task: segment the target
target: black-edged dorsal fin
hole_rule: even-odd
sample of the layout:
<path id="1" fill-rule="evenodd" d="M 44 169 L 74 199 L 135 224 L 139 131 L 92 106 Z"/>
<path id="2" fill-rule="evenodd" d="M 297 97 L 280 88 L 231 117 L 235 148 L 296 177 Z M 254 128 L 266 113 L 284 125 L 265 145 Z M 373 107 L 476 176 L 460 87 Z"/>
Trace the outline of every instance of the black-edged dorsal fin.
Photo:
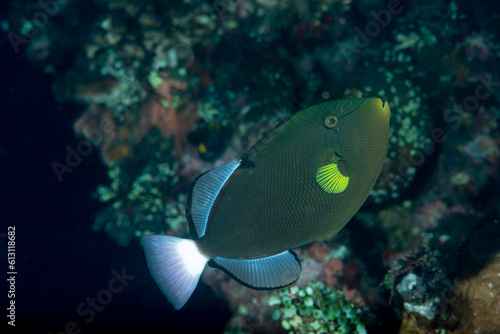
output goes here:
<path id="1" fill-rule="evenodd" d="M 188 194 L 186 213 L 186 217 L 190 226 L 191 234 L 194 240 L 201 238 L 205 233 L 208 218 L 213 204 L 219 192 L 229 177 L 241 163 L 240 161 L 233 163 L 229 163 L 210 170 L 199 176 L 194 181 Z"/>

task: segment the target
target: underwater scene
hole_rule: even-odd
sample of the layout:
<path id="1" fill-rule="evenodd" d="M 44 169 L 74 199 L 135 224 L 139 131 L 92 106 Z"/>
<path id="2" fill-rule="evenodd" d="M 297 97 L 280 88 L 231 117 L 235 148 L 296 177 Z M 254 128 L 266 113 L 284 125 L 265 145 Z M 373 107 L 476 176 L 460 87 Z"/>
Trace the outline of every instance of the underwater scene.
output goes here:
<path id="1" fill-rule="evenodd" d="M 0 170 L 3 191 L 1 231 L 3 333 L 145 333 L 415 333 L 500 334 L 500 2 L 453 0 L 57 0 L 13 1 L 0 5 L 3 118 L 0 133 Z"/>

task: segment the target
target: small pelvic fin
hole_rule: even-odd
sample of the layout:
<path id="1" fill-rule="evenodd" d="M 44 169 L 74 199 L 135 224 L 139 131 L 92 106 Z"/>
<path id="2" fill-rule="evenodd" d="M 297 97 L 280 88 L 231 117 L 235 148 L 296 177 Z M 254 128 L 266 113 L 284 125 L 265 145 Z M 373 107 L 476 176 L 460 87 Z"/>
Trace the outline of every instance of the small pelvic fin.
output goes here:
<path id="1" fill-rule="evenodd" d="M 208 171 L 198 177 L 193 183 L 188 195 L 187 203 L 186 216 L 191 228 L 193 225 L 196 233 L 193 237 L 201 238 L 205 233 L 208 217 L 213 204 L 219 192 L 229 177 L 240 164 L 240 162 L 226 164 Z"/>
<path id="2" fill-rule="evenodd" d="M 220 269 L 224 271 L 233 278 L 245 286 L 255 289 L 273 289 L 288 286 L 299 279 L 301 272 L 301 265 L 296 254 L 290 250 L 278 254 L 267 257 L 255 259 L 232 259 L 217 257 L 210 260 L 209 265 Z"/>
<path id="3" fill-rule="evenodd" d="M 321 189 L 330 194 L 339 194 L 343 192 L 347 188 L 349 181 L 349 176 L 345 176 L 339 171 L 338 164 L 334 162 L 320 168 L 316 171 L 315 178 L 316 182 L 321 188 Z"/>
<path id="4" fill-rule="evenodd" d="M 191 240 L 162 235 L 145 235 L 141 239 L 150 273 L 162 292 L 167 298 L 177 311 L 179 310 L 188 300 L 197 286 L 200 276 L 208 260 L 204 255 L 200 253 L 195 242 Z"/>

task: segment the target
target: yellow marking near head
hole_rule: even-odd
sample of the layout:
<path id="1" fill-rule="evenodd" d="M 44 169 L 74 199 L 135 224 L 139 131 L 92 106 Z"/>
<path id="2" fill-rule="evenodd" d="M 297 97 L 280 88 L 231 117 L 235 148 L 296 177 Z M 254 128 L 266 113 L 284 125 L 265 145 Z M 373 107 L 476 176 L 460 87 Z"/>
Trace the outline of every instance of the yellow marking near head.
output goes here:
<path id="1" fill-rule="evenodd" d="M 347 187 L 349 181 L 349 177 L 344 175 L 339 171 L 337 163 L 335 162 L 328 165 L 322 167 L 317 170 L 315 176 L 316 183 L 326 192 L 332 194 L 339 194 L 343 192 Z"/>

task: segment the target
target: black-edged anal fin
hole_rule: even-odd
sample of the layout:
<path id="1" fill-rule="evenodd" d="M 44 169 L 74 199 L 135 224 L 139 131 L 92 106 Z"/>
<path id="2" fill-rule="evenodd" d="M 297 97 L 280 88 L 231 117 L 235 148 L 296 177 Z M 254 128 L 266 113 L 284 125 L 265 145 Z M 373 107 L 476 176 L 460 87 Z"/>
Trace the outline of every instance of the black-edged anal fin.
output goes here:
<path id="1" fill-rule="evenodd" d="M 209 261 L 210 266 L 221 269 L 240 283 L 248 287 L 255 289 L 273 289 L 287 286 L 297 281 L 301 273 L 301 265 L 297 256 L 293 251 L 289 250 L 281 253 L 266 257 L 255 259 L 232 259 L 216 257 Z"/>

